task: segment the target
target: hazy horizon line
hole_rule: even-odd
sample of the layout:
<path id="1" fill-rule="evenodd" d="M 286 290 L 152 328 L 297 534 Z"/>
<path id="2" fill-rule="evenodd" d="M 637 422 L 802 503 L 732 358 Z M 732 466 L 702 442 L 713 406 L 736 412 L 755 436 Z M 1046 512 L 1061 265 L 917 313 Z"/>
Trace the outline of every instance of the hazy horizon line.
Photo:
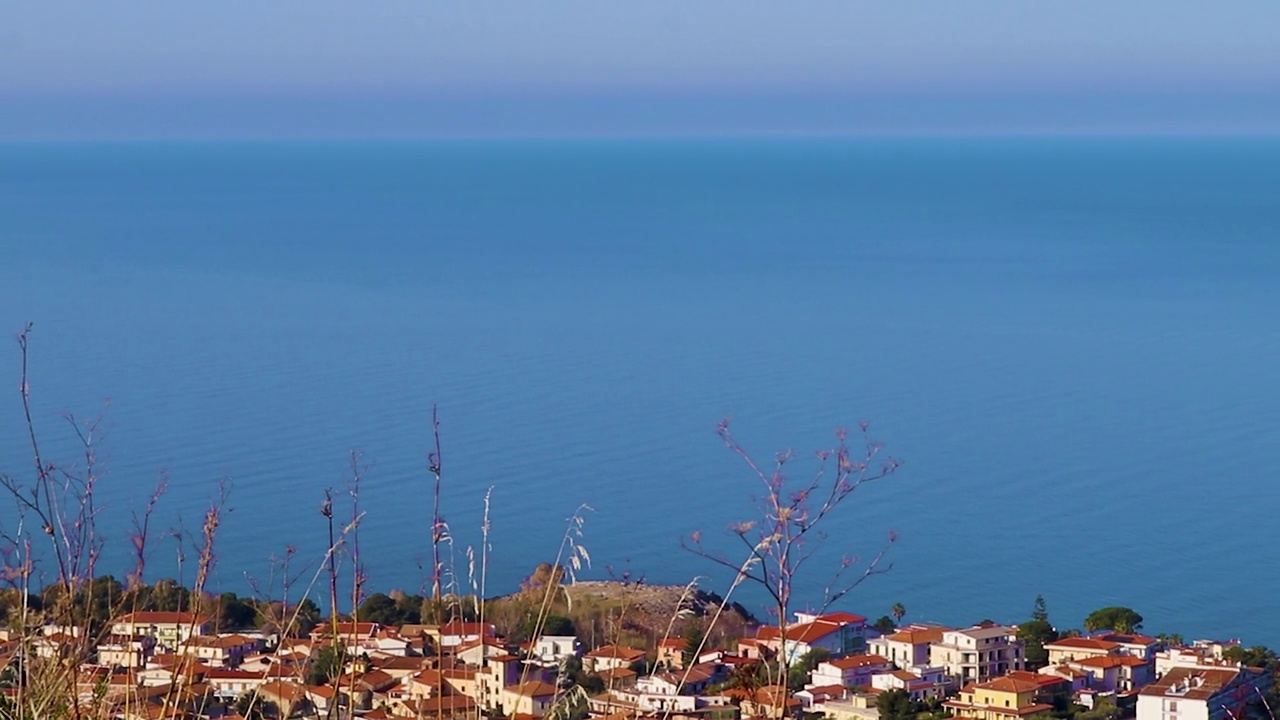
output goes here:
<path id="1" fill-rule="evenodd" d="M 186 139 L 273 140 L 565 138 L 772 137 L 1208 136 L 1280 136 L 1280 95 L 1250 93 L 1184 94 L 1158 92 L 1117 94 L 941 94 L 815 95 L 799 92 L 788 94 L 538 94 L 496 95 L 474 94 L 406 95 L 371 92 L 357 95 L 245 94 L 78 95 L 0 92 L 9 112 L 0 118 L 0 140 Z"/>

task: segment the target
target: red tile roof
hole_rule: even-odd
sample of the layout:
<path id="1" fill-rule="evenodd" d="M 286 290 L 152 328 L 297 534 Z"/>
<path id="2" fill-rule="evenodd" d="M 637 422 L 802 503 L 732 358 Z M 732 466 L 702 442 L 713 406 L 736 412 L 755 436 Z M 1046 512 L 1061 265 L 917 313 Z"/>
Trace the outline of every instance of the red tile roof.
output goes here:
<path id="1" fill-rule="evenodd" d="M 842 670 L 878 666 L 885 666 L 892 664 L 887 658 L 878 655 L 866 654 L 860 654 L 824 661 Z"/>
<path id="2" fill-rule="evenodd" d="M 1112 632 L 1094 636 L 1097 639 L 1125 644 L 1132 644 L 1148 646 L 1158 644 L 1159 640 L 1156 638 L 1137 634 L 1127 633 L 1116 633 Z"/>
<path id="3" fill-rule="evenodd" d="M 1111 652 L 1119 649 L 1120 645 L 1118 643 L 1091 638 L 1079 637 L 1070 637 L 1060 639 L 1044 645 L 1045 649 L 1073 649 Z"/>
<path id="4" fill-rule="evenodd" d="M 918 628 L 906 628 L 884 637 L 888 641 L 916 645 L 938 643 L 942 641 L 944 628 L 936 628 L 923 629 Z"/>
<path id="5" fill-rule="evenodd" d="M 554 685 L 541 681 L 536 680 L 526 682 L 510 688 L 510 691 L 521 697 L 528 697 L 533 698 L 540 697 L 553 696 L 557 693 L 557 689 Z"/>
<path id="6" fill-rule="evenodd" d="M 372 636 L 380 626 L 376 623 L 370 622 L 358 622 L 340 621 L 331 629 L 328 623 L 323 623 L 314 628 L 310 634 L 311 638 L 321 638 L 335 634 L 341 637 L 354 635 L 362 637 Z"/>
<path id="7" fill-rule="evenodd" d="M 1241 672 L 1249 671 L 1236 668 L 1209 669 L 1176 667 L 1171 669 L 1159 680 L 1142 688 L 1138 694 L 1149 696 L 1165 696 L 1203 700 L 1211 697 L 1229 686 Z"/>
<path id="8" fill-rule="evenodd" d="M 786 636 L 788 641 L 800 643 L 812 643 L 839 630 L 844 624 L 827 620 L 819 619 L 812 622 L 790 625 L 787 629 Z M 761 626 L 757 631 L 756 636 L 757 640 L 775 640 L 781 635 L 778 626 Z"/>
<path id="9" fill-rule="evenodd" d="M 866 623 L 865 617 L 851 613 L 840 611 L 828 613 L 818 616 L 817 620 L 821 620 L 845 624 L 851 624 Z"/>
<path id="10" fill-rule="evenodd" d="M 1095 656 L 1074 661 L 1074 664 L 1089 667 L 1093 667 L 1105 669 L 1115 667 L 1132 667 L 1143 666 L 1147 664 L 1143 659 L 1134 656 L 1126 655 L 1115 656 L 1111 655 L 1105 656 Z"/>
<path id="11" fill-rule="evenodd" d="M 258 692 L 264 696 L 281 699 L 291 703 L 299 701 L 305 697 L 307 690 L 306 686 L 294 682 L 282 681 L 265 682 L 260 688 Z"/>
<path id="12" fill-rule="evenodd" d="M 1018 693 L 1038 690 L 1046 686 L 1058 684 L 1066 682 L 1063 678 L 1024 671 L 1014 671 L 1004 676 L 976 685 L 975 688 Z"/>
<path id="13" fill-rule="evenodd" d="M 585 657 L 595 659 L 619 659 L 628 662 L 633 662 L 644 658 L 646 654 L 644 651 L 628 647 L 615 645 L 606 645 L 591 651 L 585 655 Z"/>

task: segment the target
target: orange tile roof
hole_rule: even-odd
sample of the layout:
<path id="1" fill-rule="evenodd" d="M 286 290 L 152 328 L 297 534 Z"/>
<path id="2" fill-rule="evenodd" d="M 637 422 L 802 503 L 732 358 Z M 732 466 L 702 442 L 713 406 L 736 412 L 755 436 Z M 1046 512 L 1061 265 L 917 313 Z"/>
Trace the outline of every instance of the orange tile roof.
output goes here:
<path id="1" fill-rule="evenodd" d="M 883 665 L 889 665 L 892 663 L 886 658 L 878 655 L 866 654 L 860 654 L 824 661 L 842 670 Z"/>
<path id="2" fill-rule="evenodd" d="M 1006 676 L 1002 676 L 979 684 L 977 688 L 1005 692 L 1021 693 L 1035 691 L 1041 687 L 1040 683 L 1023 679 L 1017 679 Z M 1058 677 L 1053 680 L 1060 680 Z"/>
<path id="3" fill-rule="evenodd" d="M 978 688 L 1006 692 L 1025 692 L 1037 690 L 1046 686 L 1066 682 L 1063 678 L 1024 671 L 1013 671 L 1004 676 L 974 686 Z"/>
<path id="4" fill-rule="evenodd" d="M 1108 655 L 1106 656 L 1095 656 L 1074 661 L 1073 664 L 1104 669 L 1116 667 L 1133 667 L 1147 665 L 1146 661 L 1134 656 L 1126 655 Z"/>
<path id="5" fill-rule="evenodd" d="M 1157 638 L 1137 634 L 1127 633 L 1106 633 L 1094 637 L 1098 639 L 1125 644 L 1132 644 L 1148 646 L 1160 643 Z"/>
<path id="6" fill-rule="evenodd" d="M 259 691 L 262 695 L 281 699 L 291 702 L 296 702 L 305 697 L 307 690 L 306 686 L 294 682 L 280 681 L 274 681 L 265 683 L 260 687 Z"/>
<path id="7" fill-rule="evenodd" d="M 414 670 L 421 669 L 426 658 L 411 656 L 387 656 L 383 657 L 376 657 L 371 659 L 371 666 L 385 670 L 389 669 L 400 670 Z"/>
<path id="8" fill-rule="evenodd" d="M 1070 649 L 1089 650 L 1110 652 L 1119 649 L 1120 645 L 1118 643 L 1091 638 L 1077 637 L 1069 637 L 1060 639 L 1044 645 L 1045 649 Z"/>
<path id="9" fill-rule="evenodd" d="M 596 659 L 618 659 L 630 662 L 645 658 L 645 651 L 628 647 L 615 645 L 606 645 L 587 653 L 585 657 Z"/>
<path id="10" fill-rule="evenodd" d="M 538 680 L 532 680 L 510 688 L 512 692 L 521 697 L 527 697 L 534 698 L 539 697 L 554 696 L 557 692 L 557 688 L 549 683 Z"/>
<path id="11" fill-rule="evenodd" d="M 884 639 L 893 642 L 905 643 L 915 645 L 938 643 L 942 641 L 944 629 L 940 628 L 921 629 L 919 628 L 911 628 L 898 631 L 885 637 Z"/>
<path id="12" fill-rule="evenodd" d="M 320 638 L 327 635 L 331 636 L 336 633 L 339 637 L 352 635 L 369 636 L 374 634 L 379 626 L 373 622 L 360 622 L 340 621 L 331 629 L 328 623 L 322 623 L 312 630 L 310 636 L 314 638 Z"/>
<path id="13" fill-rule="evenodd" d="M 336 696 L 338 691 L 333 687 L 325 685 L 309 685 L 306 690 L 308 694 L 328 699 L 332 699 Z"/>
<path id="14" fill-rule="evenodd" d="M 222 649 L 234 648 L 257 643 L 256 639 L 234 633 L 233 635 L 204 636 L 198 636 L 192 637 L 184 642 L 185 645 L 197 647 L 206 647 Z"/>
<path id="15" fill-rule="evenodd" d="M 821 615 L 816 619 L 827 621 L 848 624 L 866 623 L 866 618 L 862 616 L 842 611 L 838 611 Z"/>
<path id="16" fill-rule="evenodd" d="M 843 627 L 843 623 L 826 620 L 820 618 L 811 622 L 794 624 L 787 627 L 786 639 L 793 642 L 810 643 L 827 636 Z M 777 626 L 767 625 L 758 628 L 756 634 L 756 640 L 775 640 L 780 637 L 780 631 Z"/>
<path id="17" fill-rule="evenodd" d="M 805 689 L 816 699 L 843 698 L 846 694 L 848 689 L 841 685 L 830 685 L 826 686 L 818 686 Z"/>
<path id="18" fill-rule="evenodd" d="M 1160 696 L 1168 695 L 1192 699 L 1208 699 L 1230 685 L 1243 670 L 1235 668 L 1209 669 L 1176 667 L 1171 669 L 1159 680 L 1142 688 L 1138 694 Z M 1182 692 L 1172 692 L 1175 685 L 1189 685 L 1188 689 Z"/>

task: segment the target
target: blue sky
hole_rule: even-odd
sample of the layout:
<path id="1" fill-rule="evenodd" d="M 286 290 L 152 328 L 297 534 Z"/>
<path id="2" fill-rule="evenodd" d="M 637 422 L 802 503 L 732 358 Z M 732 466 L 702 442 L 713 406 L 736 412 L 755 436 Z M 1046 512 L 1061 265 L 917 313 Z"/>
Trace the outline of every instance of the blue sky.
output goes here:
<path id="1" fill-rule="evenodd" d="M 246 2 L 153 3 L 52 0 L 0 2 L 0 137 L 166 137 L 592 134 L 951 132 L 1275 132 L 1280 119 L 1280 2 L 1247 2 L 966 0 L 962 2 L 754 2 L 750 0 L 465 2 Z"/>

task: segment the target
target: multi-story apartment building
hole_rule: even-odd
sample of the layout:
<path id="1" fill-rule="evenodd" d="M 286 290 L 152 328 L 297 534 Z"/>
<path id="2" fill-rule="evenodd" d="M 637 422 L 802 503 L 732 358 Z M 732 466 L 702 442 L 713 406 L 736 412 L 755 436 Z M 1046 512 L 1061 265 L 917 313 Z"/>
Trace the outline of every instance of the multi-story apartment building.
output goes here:
<path id="1" fill-rule="evenodd" d="M 945 668 L 948 675 L 961 684 L 982 683 L 1014 671 L 1023 670 L 1025 666 L 1024 644 L 1016 638 L 1016 631 L 1011 627 L 988 622 L 968 628 L 944 631 L 940 642 L 930 645 L 928 664 Z"/>
<path id="2" fill-rule="evenodd" d="M 153 638 L 159 648 L 172 651 L 192 637 L 207 635 L 212 627 L 211 619 L 207 616 L 186 612 L 141 611 L 125 615 L 114 622 L 110 631 L 112 635 L 137 636 L 141 635 Z"/>

